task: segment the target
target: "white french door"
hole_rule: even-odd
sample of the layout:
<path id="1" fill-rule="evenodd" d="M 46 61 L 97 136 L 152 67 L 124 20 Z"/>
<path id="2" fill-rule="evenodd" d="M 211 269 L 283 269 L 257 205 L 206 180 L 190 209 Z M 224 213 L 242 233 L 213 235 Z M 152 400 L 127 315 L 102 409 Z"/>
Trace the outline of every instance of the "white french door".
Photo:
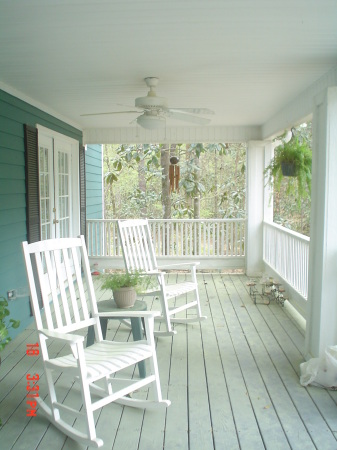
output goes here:
<path id="1" fill-rule="evenodd" d="M 41 231 L 41 240 L 48 239 L 75 236 L 79 235 L 79 210 L 78 169 L 78 142 L 66 138 L 62 138 L 58 135 L 50 135 L 39 130 L 38 140 L 39 144 L 39 175 Z"/>

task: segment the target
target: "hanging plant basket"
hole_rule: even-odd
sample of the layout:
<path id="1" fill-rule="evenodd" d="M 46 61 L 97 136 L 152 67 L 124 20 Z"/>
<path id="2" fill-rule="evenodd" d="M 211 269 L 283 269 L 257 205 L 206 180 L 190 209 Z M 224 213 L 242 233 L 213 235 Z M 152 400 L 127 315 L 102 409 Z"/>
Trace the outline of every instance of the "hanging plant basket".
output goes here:
<path id="1" fill-rule="evenodd" d="M 281 162 L 281 168 L 283 176 L 294 177 L 298 176 L 297 175 L 297 169 L 296 164 L 295 164 L 291 162 Z"/>
<path id="2" fill-rule="evenodd" d="M 312 154 L 310 147 L 306 141 L 300 141 L 295 135 L 288 141 L 281 144 L 277 147 L 275 149 L 274 157 L 264 171 L 264 174 L 267 180 L 267 184 L 273 189 L 280 192 L 281 184 L 283 177 L 288 177 L 286 193 L 288 194 L 293 193 L 296 186 L 297 186 L 297 204 L 300 209 L 301 203 L 301 199 L 308 197 L 311 192 L 311 176 Z"/>

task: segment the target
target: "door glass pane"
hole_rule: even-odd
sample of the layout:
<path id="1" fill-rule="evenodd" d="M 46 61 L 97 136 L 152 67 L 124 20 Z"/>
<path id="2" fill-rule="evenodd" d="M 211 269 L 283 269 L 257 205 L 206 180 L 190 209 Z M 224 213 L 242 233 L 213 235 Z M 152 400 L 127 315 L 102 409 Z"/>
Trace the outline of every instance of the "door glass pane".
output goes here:
<path id="1" fill-rule="evenodd" d="M 66 152 L 58 151 L 58 205 L 57 209 L 59 212 L 59 229 L 60 237 L 70 237 L 70 218 L 69 213 L 70 209 L 69 205 L 70 199 L 70 193 L 69 185 L 70 181 L 69 166 L 69 154 Z"/>
<path id="2" fill-rule="evenodd" d="M 49 170 L 50 166 L 50 156 L 48 148 L 40 146 L 39 149 L 40 176 L 39 184 L 40 188 L 40 202 L 41 224 L 41 240 L 50 239 L 51 235 L 51 213 L 50 208 L 51 204 L 50 197 L 50 191 L 49 184 L 51 175 Z"/>

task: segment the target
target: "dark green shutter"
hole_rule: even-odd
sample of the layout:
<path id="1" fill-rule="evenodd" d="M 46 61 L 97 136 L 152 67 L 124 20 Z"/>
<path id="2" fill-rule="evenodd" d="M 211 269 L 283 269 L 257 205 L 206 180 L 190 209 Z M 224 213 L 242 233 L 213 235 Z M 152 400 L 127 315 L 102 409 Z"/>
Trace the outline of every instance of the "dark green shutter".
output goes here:
<path id="1" fill-rule="evenodd" d="M 35 128 L 24 124 L 25 150 L 25 171 L 26 193 L 26 216 L 27 238 L 29 243 L 37 242 L 41 239 L 40 226 L 40 207 L 39 184 L 39 167 L 38 144 L 38 130 Z M 40 307 L 42 307 L 42 300 L 40 286 L 36 284 L 37 295 L 38 295 Z M 35 281 L 38 279 L 37 274 L 36 263 L 34 259 L 32 259 L 32 263 Z M 32 309 L 30 303 L 30 313 L 32 316 Z"/>
<path id="2" fill-rule="evenodd" d="M 86 238 L 86 183 L 85 160 L 85 147 L 80 146 L 79 153 L 79 167 L 80 189 L 80 234 Z"/>
<path id="3" fill-rule="evenodd" d="M 35 242 L 41 240 L 40 227 L 40 209 L 39 186 L 39 169 L 38 146 L 38 130 L 32 126 L 24 125 L 25 147 L 25 170 L 26 192 L 26 212 L 27 234 L 27 239 L 29 243 Z"/>

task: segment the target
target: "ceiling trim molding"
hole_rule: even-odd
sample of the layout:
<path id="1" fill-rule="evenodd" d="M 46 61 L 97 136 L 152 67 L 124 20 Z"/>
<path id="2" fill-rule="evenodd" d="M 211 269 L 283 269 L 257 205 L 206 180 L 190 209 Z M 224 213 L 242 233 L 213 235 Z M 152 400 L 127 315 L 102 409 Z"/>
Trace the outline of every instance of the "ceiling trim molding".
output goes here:
<path id="1" fill-rule="evenodd" d="M 281 110 L 261 127 L 262 135 L 262 139 L 269 139 L 298 124 L 307 120 L 309 120 L 313 112 L 315 104 L 315 97 L 325 91 L 328 87 L 337 86 L 337 67 L 334 67 L 305 90 L 284 108 Z"/>
<path id="2" fill-rule="evenodd" d="M 83 129 L 83 141 L 85 145 L 90 144 L 113 144 L 162 143 L 176 143 L 181 142 L 185 143 L 208 142 L 246 142 L 252 140 L 261 140 L 261 128 L 258 126 L 249 126 L 245 127 L 235 126 L 208 126 L 206 127 L 169 127 L 165 129 L 155 130 L 146 130 L 139 127 L 126 128 Z"/>

